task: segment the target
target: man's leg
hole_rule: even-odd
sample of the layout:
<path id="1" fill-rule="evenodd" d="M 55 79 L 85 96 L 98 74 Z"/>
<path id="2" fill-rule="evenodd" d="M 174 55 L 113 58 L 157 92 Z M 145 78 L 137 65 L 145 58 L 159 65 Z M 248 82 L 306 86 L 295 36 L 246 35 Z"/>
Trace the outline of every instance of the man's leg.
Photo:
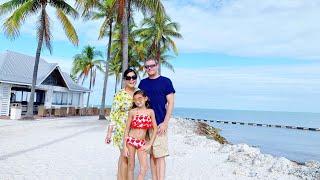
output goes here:
<path id="1" fill-rule="evenodd" d="M 152 180 L 158 180 L 157 174 L 157 170 L 156 159 L 151 152 L 150 157 L 150 163 L 152 178 Z"/>
<path id="2" fill-rule="evenodd" d="M 165 178 L 165 170 L 166 166 L 165 161 L 165 157 L 169 155 L 168 148 L 168 143 L 167 134 L 164 134 L 160 136 L 157 136 L 153 146 L 153 160 L 154 158 L 156 168 L 157 180 L 164 180 Z"/>
<path id="3" fill-rule="evenodd" d="M 164 180 L 165 178 L 165 172 L 166 168 L 165 157 L 160 157 L 162 158 L 157 158 L 156 160 L 157 172 L 158 180 Z"/>

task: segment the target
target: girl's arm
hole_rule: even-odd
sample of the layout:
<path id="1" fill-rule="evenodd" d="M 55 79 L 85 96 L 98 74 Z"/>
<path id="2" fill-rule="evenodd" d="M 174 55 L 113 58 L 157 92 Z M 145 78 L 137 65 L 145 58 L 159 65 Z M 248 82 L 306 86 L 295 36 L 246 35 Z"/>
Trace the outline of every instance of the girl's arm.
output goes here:
<path id="1" fill-rule="evenodd" d="M 153 131 L 152 136 L 150 140 L 150 145 L 151 145 L 153 144 L 157 134 L 158 127 L 156 122 L 155 115 L 154 111 L 151 109 L 150 110 L 150 114 L 152 122 L 153 127 Z"/>

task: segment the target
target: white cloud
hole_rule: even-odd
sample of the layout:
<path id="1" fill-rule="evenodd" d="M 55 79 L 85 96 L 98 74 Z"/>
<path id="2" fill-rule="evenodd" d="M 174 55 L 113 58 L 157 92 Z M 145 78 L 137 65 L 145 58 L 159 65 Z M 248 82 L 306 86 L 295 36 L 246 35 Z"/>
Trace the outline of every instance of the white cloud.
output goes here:
<path id="1" fill-rule="evenodd" d="M 173 20 L 181 24 L 181 32 L 184 38 L 177 41 L 179 49 L 184 52 L 205 52 L 218 53 L 239 56 L 259 56 L 284 57 L 306 59 L 320 59 L 320 24 L 317 23 L 320 16 L 320 1 L 308 0 L 267 0 L 263 1 L 241 0 L 192 0 L 186 1 L 174 0 L 172 1 L 164 1 L 168 13 Z M 76 28 L 82 44 L 92 44 L 96 46 L 105 46 L 106 40 L 97 41 L 97 37 L 101 21 L 89 21 L 85 22 L 80 18 L 77 20 L 71 20 Z M 49 8 L 48 11 L 51 19 L 53 38 L 56 41 L 68 41 L 60 24 L 55 17 L 55 12 Z M 26 33 L 35 36 L 35 23 L 38 16 L 33 16 L 28 18 L 26 22 L 22 27 L 21 33 Z M 0 0 L 1 4 L 6 0 Z M 141 19 L 138 13 L 138 19 Z M 0 22 L 2 24 L 3 18 Z"/>
<path id="2" fill-rule="evenodd" d="M 273 0 L 260 1 L 244 0 L 206 1 L 193 1 L 186 3 L 181 3 L 177 0 L 165 3 L 167 11 L 173 20 L 181 24 L 181 31 L 184 37 L 184 40 L 178 40 L 178 45 L 182 51 L 203 52 L 210 52 L 226 54 L 238 56 L 266 56 L 285 57 L 307 59 L 320 59 L 320 47 L 318 43 L 320 40 L 320 24 L 317 22 L 320 17 L 320 2 L 309 0 L 281 0 L 283 1 Z"/>

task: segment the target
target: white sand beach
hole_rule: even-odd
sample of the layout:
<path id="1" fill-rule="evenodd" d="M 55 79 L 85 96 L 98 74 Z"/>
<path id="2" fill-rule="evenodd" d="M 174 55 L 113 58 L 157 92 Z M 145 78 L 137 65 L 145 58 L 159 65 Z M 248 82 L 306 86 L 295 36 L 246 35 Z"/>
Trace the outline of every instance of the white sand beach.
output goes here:
<path id="1" fill-rule="evenodd" d="M 28 180 L 43 179 L 71 179 L 82 180 L 116 179 L 116 171 L 117 159 L 119 154 L 118 149 L 110 145 L 104 144 L 104 139 L 106 128 L 106 121 L 100 121 L 95 117 L 70 117 L 66 118 L 44 119 L 34 121 L 0 120 L 0 180 L 24 179 Z M 172 118 L 170 123 L 169 132 L 169 146 L 171 155 L 167 159 L 167 172 L 166 179 L 171 180 L 233 179 L 306 179 L 315 180 L 320 178 L 320 162 L 307 162 L 306 165 L 299 165 L 282 157 L 274 157 L 270 155 L 260 153 L 259 149 L 251 147 L 245 144 L 229 145 L 221 145 L 217 142 L 195 134 L 196 123 L 180 119 L 176 119 Z M 149 172 L 146 179 L 151 179 Z"/>

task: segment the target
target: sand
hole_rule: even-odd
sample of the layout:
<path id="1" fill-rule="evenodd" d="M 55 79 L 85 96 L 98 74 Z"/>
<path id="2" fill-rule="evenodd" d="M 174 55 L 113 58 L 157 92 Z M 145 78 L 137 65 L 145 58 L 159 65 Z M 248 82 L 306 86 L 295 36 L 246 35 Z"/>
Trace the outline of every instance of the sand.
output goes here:
<path id="1" fill-rule="evenodd" d="M 74 179 L 79 180 L 112 179 L 116 179 L 117 159 L 119 155 L 119 150 L 111 145 L 104 144 L 104 138 L 106 130 L 106 121 L 100 121 L 95 116 L 91 117 L 53 118 L 32 121 L 0 120 L 0 180 L 24 179 L 28 180 L 41 179 Z M 170 155 L 167 159 L 167 168 L 166 179 L 171 180 L 180 180 L 235 179 L 293 179 L 320 179 L 320 163 L 315 161 L 308 162 L 304 165 L 300 165 L 285 158 L 281 157 L 276 157 L 266 154 L 262 154 L 258 148 L 251 147 L 245 144 L 229 145 L 231 144 L 222 145 L 217 142 L 195 134 L 196 124 L 187 120 L 176 118 L 171 118 L 169 128 L 169 145 Z M 148 172 L 146 179 L 151 179 L 150 172 Z M 138 166 L 134 171 L 138 173 Z"/>

